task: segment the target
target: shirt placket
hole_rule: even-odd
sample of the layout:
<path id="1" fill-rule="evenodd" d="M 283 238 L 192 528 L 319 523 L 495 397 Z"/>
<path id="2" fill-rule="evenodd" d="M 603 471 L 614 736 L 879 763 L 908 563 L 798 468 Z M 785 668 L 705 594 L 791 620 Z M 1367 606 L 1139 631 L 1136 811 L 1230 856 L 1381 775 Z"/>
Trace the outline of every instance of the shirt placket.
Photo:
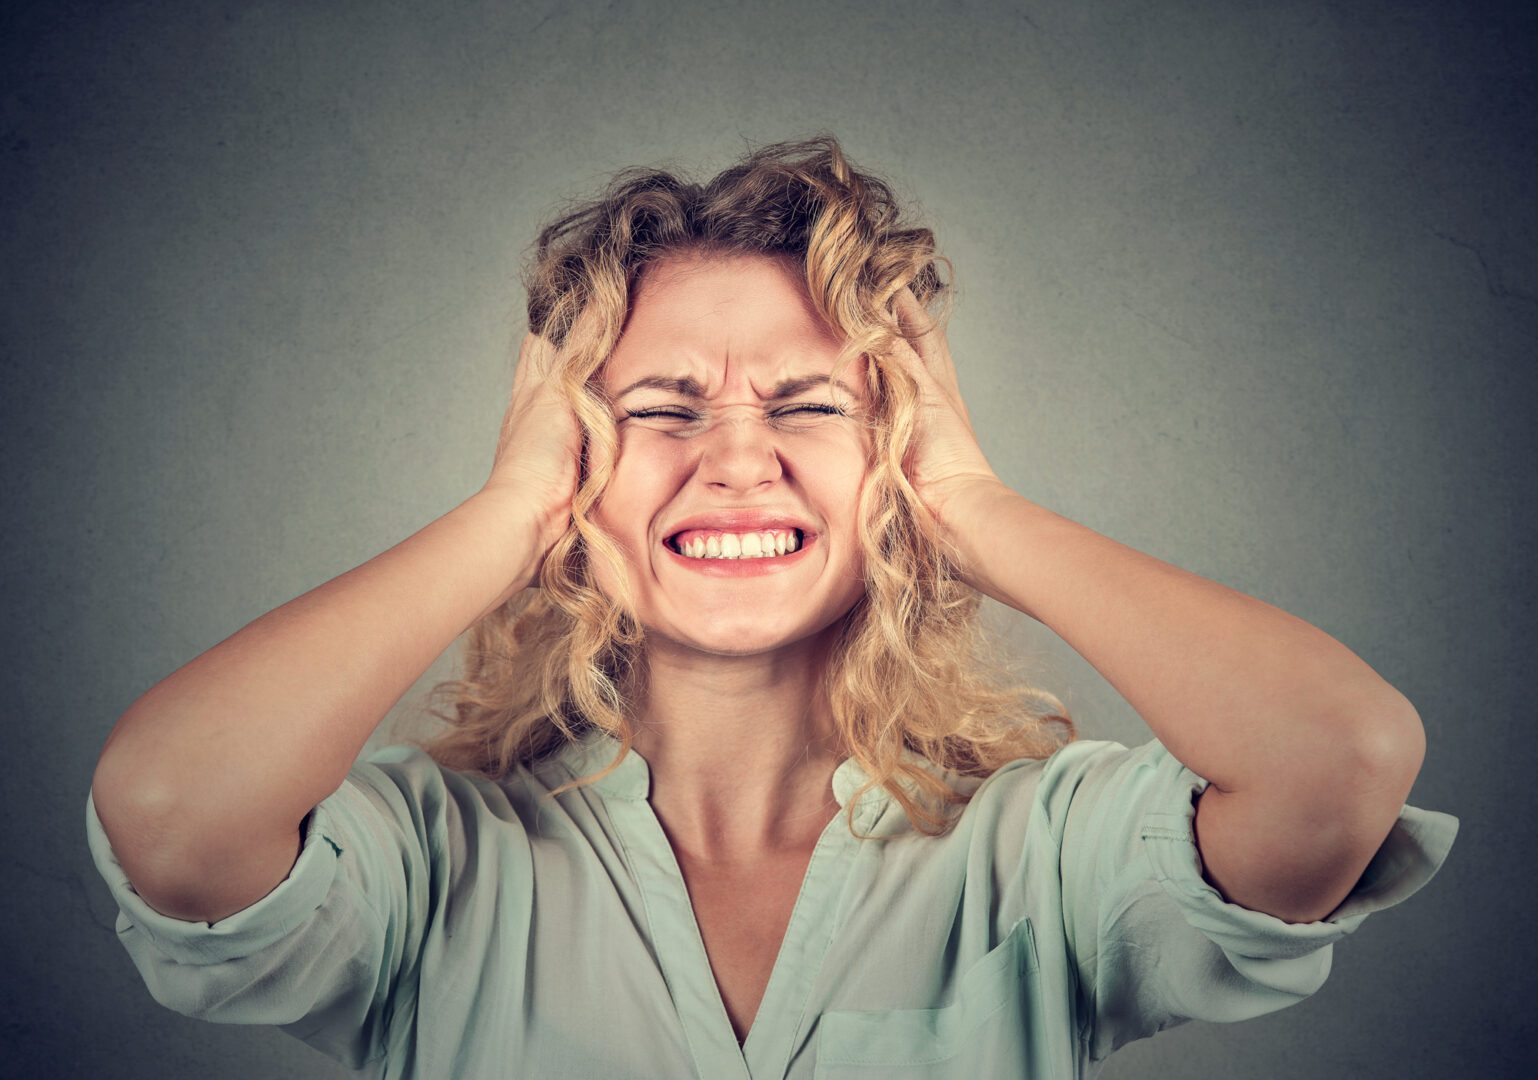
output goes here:
<path id="1" fill-rule="evenodd" d="M 611 775 L 595 783 L 640 892 L 653 947 L 699 1078 L 712 1080 L 778 1080 L 785 1074 L 803 1027 L 807 1003 L 832 941 L 836 911 L 857 861 L 857 839 L 851 835 L 843 806 L 865 776 L 847 760 L 833 778 L 841 809 L 825 827 L 809 861 L 781 946 L 747 1040 L 740 1046 L 719 992 L 677 858 L 650 803 L 650 767 L 638 753 L 630 752 Z M 573 777 L 607 766 L 618 744 L 595 732 L 572 749 L 567 764 Z M 879 830 L 890 801 L 879 788 L 864 793 L 854 813 L 855 827 L 862 833 Z"/>
<path id="2" fill-rule="evenodd" d="M 703 1080 L 752 1080 L 715 983 L 680 868 L 658 820 L 646 799 L 624 798 L 610 801 L 609 812 L 620 834 L 643 899 L 655 951 L 695 1064 L 695 1075 Z"/>

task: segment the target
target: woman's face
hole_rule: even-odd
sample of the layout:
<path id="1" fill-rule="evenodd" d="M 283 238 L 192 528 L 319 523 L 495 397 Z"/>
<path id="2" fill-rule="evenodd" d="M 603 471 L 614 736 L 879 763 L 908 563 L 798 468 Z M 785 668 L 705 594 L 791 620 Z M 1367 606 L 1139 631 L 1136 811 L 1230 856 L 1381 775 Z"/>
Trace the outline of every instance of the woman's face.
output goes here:
<path id="1" fill-rule="evenodd" d="M 844 388 L 828 384 L 841 341 L 818 317 L 794 271 L 771 257 L 678 255 L 656 264 L 644 274 L 622 334 L 601 375 L 618 425 L 619 451 L 615 472 L 593 517 L 624 551 L 638 618 L 649 633 L 706 653 L 744 655 L 772 650 L 815 634 L 845 615 L 865 590 L 854 521 L 871 445 L 863 421 L 866 386 L 863 364 L 847 364 L 839 376 Z M 689 553 L 765 550 L 795 528 L 802 531 L 801 549 L 762 558 L 698 558 Z M 598 584 L 610 596 L 616 591 L 601 564 L 595 564 Z"/>

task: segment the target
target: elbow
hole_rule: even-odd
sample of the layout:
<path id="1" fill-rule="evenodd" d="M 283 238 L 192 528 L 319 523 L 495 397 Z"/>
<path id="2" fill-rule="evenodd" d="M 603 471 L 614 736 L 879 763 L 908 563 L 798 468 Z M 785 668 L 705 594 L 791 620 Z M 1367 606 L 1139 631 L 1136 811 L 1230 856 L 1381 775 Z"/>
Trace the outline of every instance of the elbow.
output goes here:
<path id="1" fill-rule="evenodd" d="M 1359 759 L 1367 769 L 1393 776 L 1404 776 L 1407 784 L 1413 782 L 1423 765 L 1427 747 L 1425 728 L 1416 710 L 1406 700 L 1401 707 L 1387 711 L 1381 716 L 1365 722 L 1360 722 L 1356 743 Z"/>
<path id="2" fill-rule="evenodd" d="M 1408 798 L 1424 762 L 1426 751 L 1426 736 L 1424 726 L 1414 709 L 1405 707 L 1365 721 L 1359 716 L 1355 718 L 1351 739 L 1352 753 L 1342 755 L 1343 760 L 1350 763 L 1343 790 L 1354 792 L 1359 808 L 1391 824 L 1398 816 Z"/>

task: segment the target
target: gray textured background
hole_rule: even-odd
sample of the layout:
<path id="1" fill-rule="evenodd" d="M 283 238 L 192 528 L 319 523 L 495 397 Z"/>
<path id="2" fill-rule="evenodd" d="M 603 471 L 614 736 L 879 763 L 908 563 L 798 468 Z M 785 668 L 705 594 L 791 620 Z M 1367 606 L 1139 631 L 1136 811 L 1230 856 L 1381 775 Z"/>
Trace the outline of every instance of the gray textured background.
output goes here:
<path id="1" fill-rule="evenodd" d="M 3 74 L 3 469 L 5 962 L 2 1059 L 36 1076 L 242 1077 L 342 1075 L 327 1059 L 274 1031 L 206 1025 L 153 1002 L 112 934 L 115 909 L 84 845 L 84 803 L 101 743 L 123 709 L 157 680 L 262 613 L 386 549 L 473 493 L 488 470 L 523 314 L 514 271 L 542 216 L 627 164 L 670 164 L 711 173 L 753 144 L 828 129 L 921 208 L 959 272 L 952 346 L 984 447 L 1003 478 L 1029 497 L 1119 540 L 1294 612 L 1346 643 L 1416 703 L 1429 731 L 1428 759 L 1410 801 L 1463 819 L 1450 862 L 1426 890 L 1339 944 L 1330 981 L 1300 1005 L 1238 1026 L 1186 1025 L 1120 1051 L 1105 1077 L 1438 1077 L 1510 1075 L 1531 1053 L 1534 978 L 1527 887 L 1535 851 L 1531 463 L 1538 301 L 1535 231 L 1535 23 L 1515 5 L 1370 3 L 591 4 L 204 3 L 7 6 L 0 27 Z M 1041 626 L 996 605 L 988 610 L 1091 736 L 1143 743 L 1151 732 L 1098 674 Z"/>

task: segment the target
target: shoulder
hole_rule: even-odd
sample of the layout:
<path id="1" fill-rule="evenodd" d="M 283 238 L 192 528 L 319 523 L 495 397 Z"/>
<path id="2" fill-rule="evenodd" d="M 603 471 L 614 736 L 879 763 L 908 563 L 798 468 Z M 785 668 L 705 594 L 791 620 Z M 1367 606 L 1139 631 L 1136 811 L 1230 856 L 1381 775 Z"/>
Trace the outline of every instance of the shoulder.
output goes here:
<path id="1" fill-rule="evenodd" d="M 1131 748 L 1117 741 L 1077 739 L 1060 748 L 1046 758 L 1022 758 L 1004 764 L 987 777 L 977 791 L 979 797 L 1015 800 L 1025 798 L 1044 803 L 1054 803 L 1070 799 L 1080 785 L 1114 772 L 1160 767 L 1169 754 L 1156 740 Z"/>
<path id="2" fill-rule="evenodd" d="M 980 815 L 1023 816 L 1044 827 L 1060 842 L 1071 810 L 1081 819 L 1091 805 L 1097 819 L 1118 810 L 1135 808 L 1160 789 L 1201 788 L 1206 782 L 1192 774 L 1155 739 L 1134 747 L 1112 740 L 1076 739 L 1043 759 L 1019 759 L 1002 765 L 982 783 L 974 797 Z"/>
<path id="3" fill-rule="evenodd" d="M 476 773 L 461 771 L 442 764 L 418 746 L 394 743 L 363 752 L 348 774 L 348 784 L 402 823 L 420 826 L 443 820 L 458 821 L 491 817 L 514 822 L 520 817 L 514 811 L 510 788 L 516 787 L 522 772 L 501 783 Z"/>

